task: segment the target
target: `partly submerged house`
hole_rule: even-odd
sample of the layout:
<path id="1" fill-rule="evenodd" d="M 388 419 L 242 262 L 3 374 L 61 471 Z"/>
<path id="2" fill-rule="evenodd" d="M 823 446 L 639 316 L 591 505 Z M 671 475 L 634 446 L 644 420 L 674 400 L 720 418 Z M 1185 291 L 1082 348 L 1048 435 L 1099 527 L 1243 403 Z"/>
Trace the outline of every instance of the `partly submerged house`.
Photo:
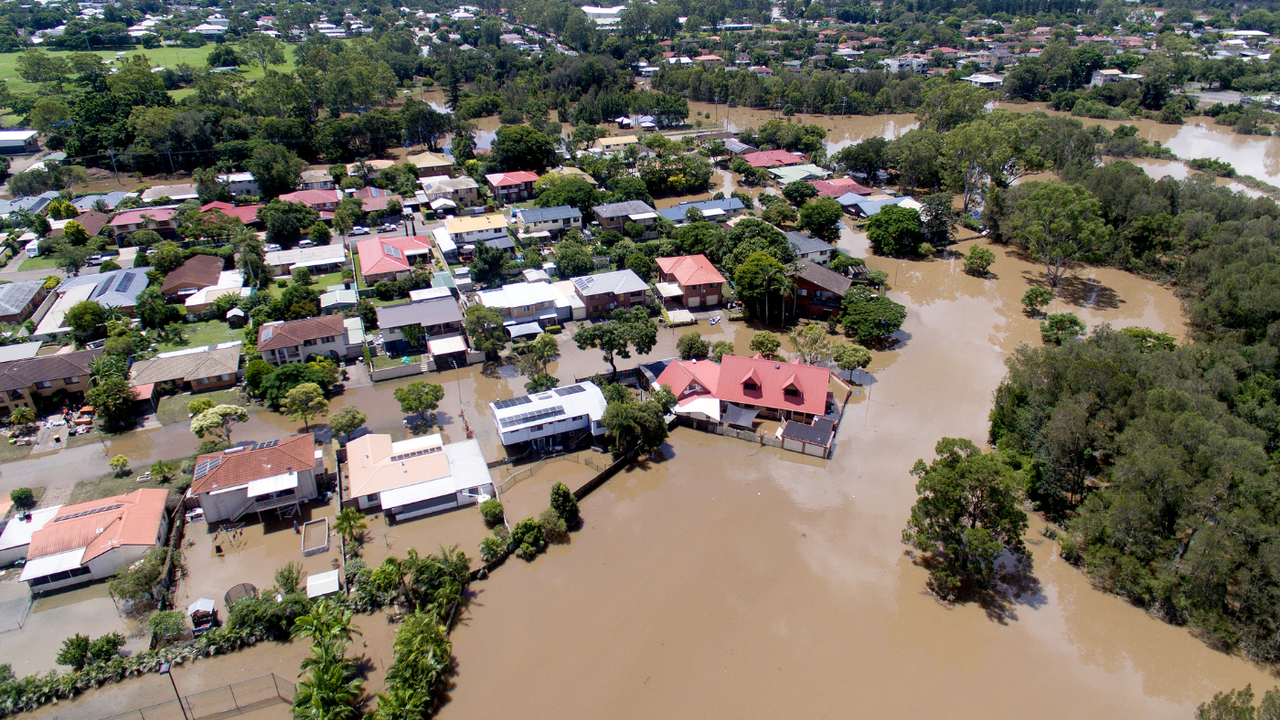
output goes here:
<path id="1" fill-rule="evenodd" d="M 492 402 L 490 406 L 503 445 L 515 450 L 554 451 L 574 447 L 606 432 L 602 420 L 607 404 L 602 391 L 593 382 L 581 382 L 540 393 Z"/>
<path id="2" fill-rule="evenodd" d="M 284 439 L 237 447 L 198 456 L 188 499 L 203 509 L 206 522 L 235 521 L 247 514 L 274 511 L 279 515 L 287 517 L 297 513 L 302 504 L 318 497 L 317 477 L 324 474 L 323 451 L 315 447 L 314 434 L 308 433 Z"/>
<path id="3" fill-rule="evenodd" d="M 387 434 L 367 434 L 349 442 L 346 448 L 347 460 L 345 488 L 347 498 L 355 501 L 359 509 L 367 511 L 386 511 L 389 521 L 401 521 L 472 504 L 494 495 L 492 479 L 478 440 L 474 439 L 445 444 L 439 434 L 414 437 L 395 442 Z"/>

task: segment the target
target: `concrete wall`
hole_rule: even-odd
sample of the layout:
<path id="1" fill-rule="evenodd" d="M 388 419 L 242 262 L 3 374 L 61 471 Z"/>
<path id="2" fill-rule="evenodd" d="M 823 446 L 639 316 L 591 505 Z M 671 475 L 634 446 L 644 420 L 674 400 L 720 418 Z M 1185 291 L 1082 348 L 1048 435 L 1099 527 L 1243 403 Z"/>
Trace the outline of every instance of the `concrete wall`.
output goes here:
<path id="1" fill-rule="evenodd" d="M 423 372 L 423 363 L 412 363 L 389 368 L 377 369 L 370 371 L 371 379 L 375 382 L 420 374 Z"/>

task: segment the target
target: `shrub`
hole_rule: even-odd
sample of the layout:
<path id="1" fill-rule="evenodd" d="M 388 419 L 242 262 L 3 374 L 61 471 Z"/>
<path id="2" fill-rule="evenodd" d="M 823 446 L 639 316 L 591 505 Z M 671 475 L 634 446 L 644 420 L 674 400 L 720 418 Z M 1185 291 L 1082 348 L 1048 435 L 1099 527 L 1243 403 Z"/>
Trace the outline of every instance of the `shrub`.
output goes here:
<path id="1" fill-rule="evenodd" d="M 1071 313 L 1048 314 L 1046 321 L 1041 321 L 1041 331 L 1042 339 L 1045 344 L 1061 345 L 1065 341 L 1075 339 L 1084 333 L 1085 325 L 1077 316 Z"/>
<path id="2" fill-rule="evenodd" d="M 186 618 L 180 611 L 174 610 L 156 612 L 148 621 L 149 627 L 158 646 L 164 646 L 182 638 L 186 631 Z"/>
<path id="3" fill-rule="evenodd" d="M 87 651 L 88 659 L 94 662 L 105 662 L 119 656 L 119 651 L 125 642 L 124 636 L 119 633 L 110 633 L 96 639 L 89 644 Z"/>
<path id="4" fill-rule="evenodd" d="M 562 331 L 562 326 L 558 325 L 551 325 L 546 328 L 545 332 L 552 334 L 560 334 Z"/>
<path id="5" fill-rule="evenodd" d="M 344 569 L 345 579 L 348 587 L 353 587 L 358 583 L 358 579 L 361 571 L 367 568 L 366 562 L 360 557 L 350 558 L 345 564 Z"/>
<path id="6" fill-rule="evenodd" d="M 482 539 L 479 544 L 479 550 L 481 558 L 486 564 L 495 561 L 501 554 L 506 544 L 504 540 L 495 536 L 491 535 Z"/>
<path id="7" fill-rule="evenodd" d="M 965 272 L 972 275 L 981 277 L 986 275 L 990 267 L 995 262 L 995 256 L 992 250 L 974 245 L 964 259 L 964 268 Z"/>
<path id="8" fill-rule="evenodd" d="M 288 281 L 283 279 L 279 279 L 281 280 L 277 280 L 276 284 L 279 289 L 284 289 L 288 287 Z"/>
<path id="9" fill-rule="evenodd" d="M 706 357 L 710 351 L 710 343 L 703 339 L 699 332 L 692 332 L 680 337 L 677 343 L 677 347 L 680 358 L 684 360 Z"/>
<path id="10" fill-rule="evenodd" d="M 548 508 L 539 515 L 539 523 L 541 526 L 543 539 L 548 543 L 559 543 L 567 541 L 568 537 L 568 527 L 566 523 L 556 512 L 553 508 Z"/>
<path id="11" fill-rule="evenodd" d="M 78 634 L 64 640 L 60 651 L 56 657 L 56 662 L 61 665 L 66 665 L 77 671 L 83 668 L 87 662 L 90 643 L 89 636 Z"/>
<path id="12" fill-rule="evenodd" d="M 541 523 L 536 518 L 526 518 L 518 523 L 512 531 L 509 543 L 516 555 L 527 561 L 531 561 L 541 552 L 545 549 L 547 543 L 543 531 Z"/>
<path id="13" fill-rule="evenodd" d="M 155 547 L 150 550 L 138 561 L 112 578 L 107 585 L 109 589 L 116 597 L 132 602 L 151 598 L 167 554 L 167 549 L 163 547 Z"/>
<path id="14" fill-rule="evenodd" d="M 35 500 L 33 492 L 30 488 L 22 487 L 11 491 L 10 496 L 11 500 L 16 508 L 20 510 L 27 510 L 35 506 Z"/>
<path id="15" fill-rule="evenodd" d="M 281 594 L 286 595 L 297 592 L 306 574 L 300 563 L 294 562 L 290 562 L 283 566 L 277 569 L 274 576 L 276 585 Z"/>
<path id="16" fill-rule="evenodd" d="M 1053 300 L 1053 293 L 1051 289 L 1040 287 L 1033 287 L 1028 289 L 1023 296 L 1021 301 L 1024 306 L 1025 310 L 1033 316 L 1039 314 L 1040 309 L 1048 305 Z"/>
<path id="17" fill-rule="evenodd" d="M 551 507 L 555 512 L 570 528 L 577 527 L 580 521 L 580 510 L 576 499 L 568 487 L 561 482 L 556 482 L 551 491 Z"/>
<path id="18" fill-rule="evenodd" d="M 480 504 L 479 509 L 482 516 L 487 525 L 491 527 L 503 522 L 504 512 L 502 504 L 497 498 L 490 498 Z"/>
<path id="19" fill-rule="evenodd" d="M 931 243 L 923 242 L 917 246 L 916 251 L 920 256 L 925 257 L 931 256 L 937 251 Z"/>

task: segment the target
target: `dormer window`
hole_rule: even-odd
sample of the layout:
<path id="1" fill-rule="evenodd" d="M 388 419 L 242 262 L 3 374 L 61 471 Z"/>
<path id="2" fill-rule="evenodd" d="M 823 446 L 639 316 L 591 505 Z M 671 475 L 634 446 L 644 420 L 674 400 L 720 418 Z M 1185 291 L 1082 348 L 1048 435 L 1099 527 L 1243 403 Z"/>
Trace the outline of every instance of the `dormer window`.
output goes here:
<path id="1" fill-rule="evenodd" d="M 747 391 L 755 391 L 759 390 L 759 385 L 754 381 L 749 379 L 743 382 L 743 389 Z"/>
<path id="2" fill-rule="evenodd" d="M 785 387 L 783 391 L 785 396 L 790 397 L 799 397 L 801 393 L 799 389 L 793 385 Z"/>

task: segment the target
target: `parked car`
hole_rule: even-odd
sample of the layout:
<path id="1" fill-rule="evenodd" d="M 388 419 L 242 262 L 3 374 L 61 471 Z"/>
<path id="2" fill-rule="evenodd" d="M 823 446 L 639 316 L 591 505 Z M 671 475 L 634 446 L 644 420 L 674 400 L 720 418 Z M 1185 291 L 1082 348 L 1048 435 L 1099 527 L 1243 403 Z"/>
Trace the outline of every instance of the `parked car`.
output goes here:
<path id="1" fill-rule="evenodd" d="M 315 242 L 309 239 L 304 239 L 298 242 L 298 248 L 309 248 L 315 246 Z"/>
<path id="2" fill-rule="evenodd" d="M 398 230 L 398 225 L 394 223 L 385 223 L 378 228 L 379 232 L 392 232 Z"/>
<path id="3" fill-rule="evenodd" d="M 268 243 L 263 246 L 264 252 L 278 252 L 282 250 L 282 248 L 279 244 L 273 243 Z"/>
<path id="4" fill-rule="evenodd" d="M 87 259 L 87 264 L 93 266 L 101 265 L 107 258 L 107 256 L 100 254 L 90 255 Z"/>
<path id="5" fill-rule="evenodd" d="M 368 228 L 361 226 L 354 226 L 348 235 L 352 235 L 350 236 L 366 235 L 370 234 L 370 230 Z"/>

